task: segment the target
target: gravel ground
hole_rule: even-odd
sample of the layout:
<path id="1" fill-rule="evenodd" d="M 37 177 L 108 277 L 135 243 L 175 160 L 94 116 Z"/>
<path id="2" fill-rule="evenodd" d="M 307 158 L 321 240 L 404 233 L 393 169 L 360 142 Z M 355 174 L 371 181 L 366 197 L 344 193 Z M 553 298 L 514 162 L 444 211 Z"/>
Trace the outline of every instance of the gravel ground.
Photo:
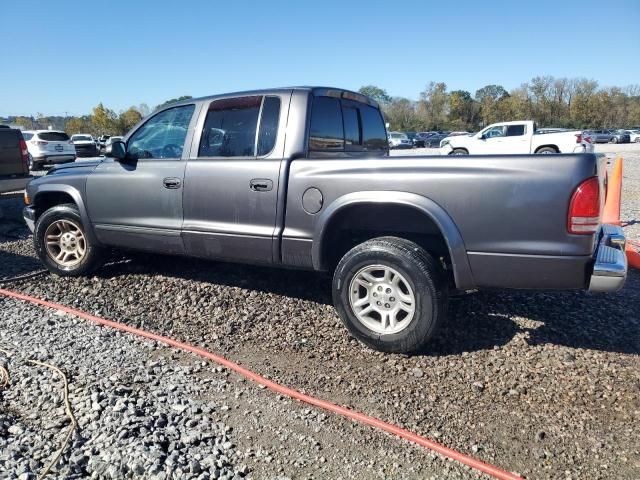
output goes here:
<path id="1" fill-rule="evenodd" d="M 636 426 L 640 420 L 640 274 L 631 270 L 626 288 L 616 294 L 483 292 L 456 302 L 447 323 L 435 340 L 428 354 L 413 356 L 379 354 L 360 345 L 348 336 L 330 303 L 329 281 L 324 276 L 305 272 L 283 271 L 162 256 L 136 255 L 106 266 L 91 278 L 63 279 L 49 276 L 13 284 L 12 288 L 201 345 L 249 366 L 268 377 L 304 391 L 375 415 L 529 478 L 640 479 L 640 443 Z M 474 473 L 394 438 L 276 397 L 242 382 L 243 394 L 226 399 L 216 371 L 207 394 L 215 406 L 227 401 L 227 419 L 217 407 L 209 414 L 212 425 L 222 422 L 233 430 L 226 434 L 239 452 L 269 450 L 271 464 L 252 456 L 227 454 L 229 474 L 247 473 L 256 478 L 277 478 L 278 474 L 298 478 L 425 478 L 478 477 Z M 41 352 L 31 347 L 20 348 L 19 337 L 29 337 L 72 375 L 72 390 L 91 392 L 109 378 L 100 372 L 122 366 L 147 370 L 149 361 L 161 361 L 180 389 L 175 401 L 196 402 L 199 384 L 167 364 L 176 357 L 191 363 L 194 359 L 117 335 L 107 342 L 127 361 L 107 362 L 105 353 L 95 355 L 82 347 L 104 333 L 96 327 L 49 329 L 46 314 L 4 299 L 2 343 L 23 352 Z M 640 149 L 626 151 L 622 218 L 629 238 L 640 238 Z M 0 245 L 0 275 L 26 273 L 37 267 L 29 239 L 19 230 L 11 230 Z M 168 406 L 153 403 L 153 386 L 135 383 L 137 396 L 148 401 L 149 417 Z M 3 407 L 28 417 L 28 406 L 17 407 L 20 397 L 10 389 L 5 394 Z M 17 200 L 0 201 L 4 216 L 2 224 L 19 209 Z M 213 447 L 185 447 L 183 456 L 188 459 Z M 319 454 L 309 441 L 291 441 L 296 435 L 317 440 L 323 446 Z M 118 429 L 118 424 L 105 415 L 105 429 Z M 114 393 L 117 380 L 102 389 Z M 64 341 L 57 357 L 56 337 Z M 83 354 L 68 354 L 75 345 Z M 14 459 L 3 465 L 14 470 Z M 57 316 L 56 322 L 75 322 Z M 263 413 L 257 420 L 253 412 L 258 409 Z"/>

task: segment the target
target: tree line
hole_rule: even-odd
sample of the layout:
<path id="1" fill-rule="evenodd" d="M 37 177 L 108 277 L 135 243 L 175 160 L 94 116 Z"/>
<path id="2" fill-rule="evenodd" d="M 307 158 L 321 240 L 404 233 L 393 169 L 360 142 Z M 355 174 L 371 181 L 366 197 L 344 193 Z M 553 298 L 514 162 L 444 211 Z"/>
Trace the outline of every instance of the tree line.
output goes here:
<path id="1" fill-rule="evenodd" d="M 35 116 L 17 116 L 0 119 L 0 123 L 7 123 L 19 126 L 25 130 L 48 129 L 62 130 L 71 135 L 78 133 L 87 133 L 96 136 L 105 135 L 124 135 L 143 118 L 151 112 L 150 107 L 144 103 L 137 106 L 132 106 L 118 113 L 104 106 L 102 102 L 92 109 L 92 114 L 79 116 L 46 116 L 40 113 Z M 167 104 L 190 98 L 192 96 L 182 96 L 177 98 L 173 98 L 159 105 L 155 109 L 159 108 Z"/>
<path id="2" fill-rule="evenodd" d="M 392 97 L 382 88 L 372 85 L 362 87 L 359 91 L 378 101 L 389 124 L 389 130 L 414 131 L 446 130 L 455 131 L 476 131 L 491 123 L 515 120 L 535 120 L 540 127 L 553 127 L 582 129 L 593 128 L 627 128 L 640 126 L 640 85 L 601 88 L 596 81 L 582 78 L 556 78 L 552 76 L 539 76 L 508 92 L 502 85 L 487 85 L 477 90 L 474 95 L 465 90 L 448 91 L 445 82 L 430 82 L 416 101 L 401 97 Z"/>

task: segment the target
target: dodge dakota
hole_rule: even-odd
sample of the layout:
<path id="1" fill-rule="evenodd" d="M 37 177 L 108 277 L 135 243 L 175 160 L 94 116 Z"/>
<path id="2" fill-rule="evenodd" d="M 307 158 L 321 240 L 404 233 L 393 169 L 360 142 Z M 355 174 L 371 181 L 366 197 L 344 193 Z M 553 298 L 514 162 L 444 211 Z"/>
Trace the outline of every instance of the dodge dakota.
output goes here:
<path id="1" fill-rule="evenodd" d="M 27 185 L 24 218 L 32 231 L 36 252 L 48 270 L 62 276 L 86 275 L 100 265 L 106 248 L 119 248 L 331 272 L 334 306 L 345 325 L 355 337 L 373 348 L 391 352 L 413 352 L 423 349 L 446 316 L 449 295 L 484 288 L 618 290 L 626 279 L 625 239 L 620 228 L 599 222 L 604 193 L 604 164 L 592 154 L 541 155 L 429 156 L 389 157 L 384 118 L 377 104 L 363 95 L 336 88 L 297 87 L 236 93 L 182 101 L 156 111 L 133 128 L 123 140 L 112 142 L 104 158 L 59 166 Z"/>

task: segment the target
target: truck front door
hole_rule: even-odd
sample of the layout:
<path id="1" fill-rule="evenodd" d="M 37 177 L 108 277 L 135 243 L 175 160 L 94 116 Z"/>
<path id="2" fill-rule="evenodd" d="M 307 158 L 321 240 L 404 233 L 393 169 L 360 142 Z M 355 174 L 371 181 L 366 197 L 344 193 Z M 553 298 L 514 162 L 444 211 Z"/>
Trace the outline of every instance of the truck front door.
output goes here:
<path id="1" fill-rule="evenodd" d="M 195 104 L 189 104 L 166 109 L 153 116 L 135 131 L 127 140 L 127 158 L 120 162 L 106 159 L 88 176 L 86 189 L 87 207 L 96 235 L 101 242 L 109 245 L 171 253 L 184 253 L 184 248 L 181 236 L 183 187 L 187 152 L 183 155 L 185 143 L 189 145 L 193 130 Z"/>
<path id="2" fill-rule="evenodd" d="M 185 188 L 183 200 L 184 220 L 182 228 L 185 247 L 188 254 L 208 258 L 258 263 L 270 263 L 274 261 L 273 248 L 278 200 L 279 179 L 284 149 L 284 131 L 291 92 L 281 94 L 248 96 L 218 99 L 204 105 L 196 130 L 185 174 Z"/>

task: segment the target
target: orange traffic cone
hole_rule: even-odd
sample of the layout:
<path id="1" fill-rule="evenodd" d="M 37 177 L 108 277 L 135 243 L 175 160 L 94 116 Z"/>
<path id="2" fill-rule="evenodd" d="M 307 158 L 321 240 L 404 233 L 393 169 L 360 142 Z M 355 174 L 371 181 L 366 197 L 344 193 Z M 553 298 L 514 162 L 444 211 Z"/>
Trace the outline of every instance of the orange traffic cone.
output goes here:
<path id="1" fill-rule="evenodd" d="M 611 224 L 620 226 L 620 211 L 622 187 L 622 175 L 623 159 L 619 156 L 615 162 L 612 172 L 608 179 L 607 190 L 604 209 L 602 223 Z"/>
<path id="2" fill-rule="evenodd" d="M 640 242 L 632 241 L 627 241 L 626 249 L 626 253 L 628 264 L 636 269 L 640 269 Z"/>

